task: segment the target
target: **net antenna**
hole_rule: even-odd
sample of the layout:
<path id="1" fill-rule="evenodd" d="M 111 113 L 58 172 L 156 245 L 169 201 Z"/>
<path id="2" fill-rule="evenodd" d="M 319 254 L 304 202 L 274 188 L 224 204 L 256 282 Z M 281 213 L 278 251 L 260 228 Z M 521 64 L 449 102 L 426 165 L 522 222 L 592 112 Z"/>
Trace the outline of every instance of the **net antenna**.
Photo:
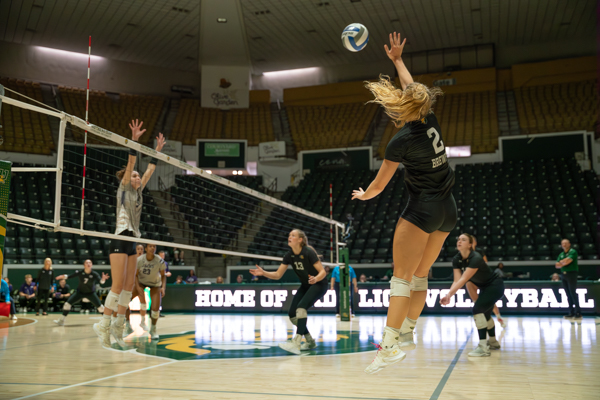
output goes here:
<path id="1" fill-rule="evenodd" d="M 318 250 L 329 250 L 331 225 L 335 230 L 335 260 L 339 260 L 339 247 L 337 243 L 346 225 L 325 216 L 311 212 L 235 182 L 218 176 L 160 152 L 68 113 L 41 107 L 1 95 L 0 100 L 6 105 L 43 114 L 50 118 L 58 118 L 60 122 L 57 149 L 56 167 L 14 167 L 13 172 L 44 172 L 56 176 L 53 215 L 43 219 L 15 212 L 8 212 L 9 221 L 61 233 L 72 234 L 73 240 L 102 240 L 113 239 L 152 244 L 163 247 L 237 257 L 249 264 L 257 260 L 281 263 L 281 253 L 288 250 L 285 240 L 290 230 L 296 228 L 305 230 L 310 236 L 310 242 Z M 98 175 L 103 174 L 103 188 L 116 184 L 114 174 L 118 166 L 113 153 L 115 148 L 126 154 L 132 149 L 144 155 L 158 159 L 157 176 L 159 168 L 170 168 L 179 174 L 172 180 L 186 182 L 185 178 L 194 178 L 184 200 L 200 204 L 187 207 L 197 214 L 203 213 L 199 220 L 212 222 L 222 219 L 211 226 L 184 221 L 180 231 L 200 232 L 205 240 L 195 239 L 183 243 L 164 239 L 165 235 L 138 238 L 114 235 L 114 228 L 108 225 L 116 223 L 116 216 L 106 213 L 93 214 L 87 206 L 92 203 L 92 191 L 98 194 Z M 78 173 L 82 156 L 80 151 L 72 151 L 73 143 L 66 144 L 66 133 L 77 129 L 90 134 L 84 139 L 86 178 L 89 188 L 84 198 L 84 213 L 79 214 L 81 209 L 77 200 L 78 189 L 82 189 L 83 181 Z M 246 224 L 252 212 L 260 222 L 247 229 L 252 239 L 245 239 L 241 232 L 244 228 L 233 227 L 229 229 L 223 220 L 227 218 Z M 114 207 L 116 191 L 109 187 L 100 206 Z M 235 246 L 217 241 L 226 228 L 231 241 L 246 242 Z M 111 163 L 103 172 L 93 168 L 92 163 Z M 232 209 L 240 202 L 253 205 L 245 208 Z M 165 212 L 164 219 L 169 218 L 170 212 Z M 77 162 L 73 162 L 73 157 L 79 157 Z M 166 192 L 162 187 L 157 193 Z M 65 150 L 68 146 L 67 158 L 65 158 Z M 141 166 L 145 161 L 137 159 Z M 323 265 L 339 265 L 335 262 Z M 100 153 L 101 159 L 93 158 Z M 272 241 L 266 244 L 266 237 Z"/>
<path id="2" fill-rule="evenodd" d="M 80 229 L 83 230 L 84 226 L 84 218 L 83 218 L 85 209 L 84 206 L 85 196 L 86 174 L 87 152 L 87 128 L 84 131 L 84 154 L 83 161 L 82 184 L 81 207 L 81 212 Z M 90 123 L 89 122 L 89 101 L 90 79 L 91 50 L 91 35 L 89 36 L 88 55 L 87 82 L 86 97 L 85 120 L 86 124 Z"/>

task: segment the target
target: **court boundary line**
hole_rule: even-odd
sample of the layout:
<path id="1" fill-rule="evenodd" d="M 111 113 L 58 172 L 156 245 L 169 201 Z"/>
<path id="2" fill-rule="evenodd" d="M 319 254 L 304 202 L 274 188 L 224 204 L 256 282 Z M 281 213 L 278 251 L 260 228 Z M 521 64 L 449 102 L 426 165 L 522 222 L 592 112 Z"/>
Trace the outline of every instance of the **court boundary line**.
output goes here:
<path id="1" fill-rule="evenodd" d="M 459 349 L 437 386 L 429 400 L 438 400 L 454 368 L 461 356 L 466 346 L 470 341 L 473 331 L 471 331 L 467 337 L 465 341 Z"/>
<path id="2" fill-rule="evenodd" d="M 125 386 L 103 385 L 93 385 L 84 383 L 80 384 L 67 386 L 32 395 L 15 399 L 16 400 L 22 399 L 77 386 L 81 386 L 93 388 L 114 388 L 139 390 L 139 389 L 156 391 L 189 392 L 212 393 L 251 395 L 278 396 L 293 397 L 304 397 L 317 398 L 338 399 L 363 400 L 411 400 L 409 399 L 405 399 L 381 397 L 355 397 L 341 396 L 321 395 L 299 394 L 268 393 L 260 392 L 225 391 L 215 390 L 191 389 L 169 388 L 159 388 L 137 387 Z M 41 386 L 63 386 L 60 384 L 52 383 L 48 384 L 40 383 L 35 383 L 32 385 Z M 27 385 L 31 383 L 8 383 L 0 382 L 0 385 Z"/>
<path id="3" fill-rule="evenodd" d="M 13 329 L 28 326 L 34 325 L 39 322 L 38 321 L 37 319 L 33 318 L 21 317 L 24 319 L 30 319 L 34 321 L 34 322 L 29 324 L 23 325 L 18 325 L 11 327 L 10 326 L 5 328 L 0 328 L 1 329 Z"/>
<path id="4" fill-rule="evenodd" d="M 175 363 L 179 361 L 174 360 L 169 362 L 134 370 L 119 374 L 112 375 L 107 377 L 100 378 L 93 380 L 79 383 L 66 386 L 33 394 L 21 397 L 16 398 L 13 400 L 19 400 L 38 396 L 71 388 L 81 386 L 88 386 L 89 384 L 109 379 L 127 375 L 134 373 L 139 372 L 150 369 Z"/>

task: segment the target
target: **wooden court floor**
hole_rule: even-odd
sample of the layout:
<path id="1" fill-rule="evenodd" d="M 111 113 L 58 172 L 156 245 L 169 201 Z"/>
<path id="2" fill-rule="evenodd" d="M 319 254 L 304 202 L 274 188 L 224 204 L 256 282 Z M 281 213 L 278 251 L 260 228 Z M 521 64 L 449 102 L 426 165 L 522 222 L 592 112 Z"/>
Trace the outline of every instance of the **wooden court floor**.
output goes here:
<path id="1" fill-rule="evenodd" d="M 276 344 L 290 336 L 292 327 L 284 315 L 169 315 L 159 320 L 158 331 L 162 339 L 151 343 L 146 333 L 136 326 L 140 320 L 137 314 L 131 318 L 136 330 L 125 339 L 129 348 L 122 350 L 114 343 L 112 349 L 103 349 L 92 330 L 92 324 L 98 320 L 98 316 L 72 313 L 63 328 L 53 324 L 57 314 L 41 317 L 20 315 L 19 326 L 0 322 L 0 399 L 135 399 L 347 399 L 504 399 L 600 399 L 600 353 L 597 347 L 598 320 L 586 317 L 580 326 L 556 317 L 507 317 L 507 328 L 497 328 L 502 349 L 493 352 L 491 357 L 471 359 L 466 355 L 477 343 L 476 333 L 472 319 L 466 316 L 432 316 L 420 318 L 417 328 L 417 349 L 410 352 L 405 360 L 374 375 L 366 375 L 363 371 L 376 354 L 372 342 L 379 342 L 385 321 L 384 316 L 360 316 L 351 322 L 341 322 L 332 316 L 309 316 L 309 328 L 319 342 L 317 350 L 300 357 L 283 352 Z"/>

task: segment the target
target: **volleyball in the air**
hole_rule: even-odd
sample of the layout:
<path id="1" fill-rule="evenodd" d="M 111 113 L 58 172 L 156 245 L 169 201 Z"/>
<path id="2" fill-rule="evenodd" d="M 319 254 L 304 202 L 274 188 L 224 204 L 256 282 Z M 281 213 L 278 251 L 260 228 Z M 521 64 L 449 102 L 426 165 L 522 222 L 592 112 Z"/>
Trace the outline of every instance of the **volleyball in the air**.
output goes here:
<path id="1" fill-rule="evenodd" d="M 365 48 L 368 42 L 369 38 L 369 34 L 367 29 L 364 25 L 357 23 L 352 23 L 346 27 L 343 31 L 341 36 L 343 45 L 346 49 L 353 52 L 357 52 Z"/>

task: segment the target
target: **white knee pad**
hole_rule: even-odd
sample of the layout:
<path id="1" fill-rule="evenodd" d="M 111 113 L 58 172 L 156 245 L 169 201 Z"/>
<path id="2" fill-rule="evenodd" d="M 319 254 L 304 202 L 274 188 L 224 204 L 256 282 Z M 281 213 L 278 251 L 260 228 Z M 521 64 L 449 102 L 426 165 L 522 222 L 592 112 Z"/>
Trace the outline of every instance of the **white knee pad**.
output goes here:
<path id="1" fill-rule="evenodd" d="M 296 318 L 299 319 L 303 318 L 307 318 L 307 310 L 302 308 L 298 308 L 296 311 Z"/>
<path id="2" fill-rule="evenodd" d="M 132 298 L 132 292 L 130 291 L 122 290 L 120 296 L 119 295 L 118 305 L 127 308 Z"/>
<path id="3" fill-rule="evenodd" d="M 146 311 L 147 309 L 147 304 L 145 303 L 140 303 L 140 311 Z"/>
<path id="4" fill-rule="evenodd" d="M 479 329 L 486 329 L 487 327 L 487 322 L 484 314 L 483 313 L 479 313 L 474 315 L 475 324 L 478 330 Z"/>
<path id="5" fill-rule="evenodd" d="M 487 319 L 487 329 L 489 330 L 495 327 L 495 324 L 493 319 L 491 317 L 488 321 Z"/>
<path id="6" fill-rule="evenodd" d="M 161 312 L 157 311 L 152 310 L 151 313 L 151 318 L 154 319 L 158 319 L 160 315 L 160 313 Z"/>
<path id="7" fill-rule="evenodd" d="M 102 304 L 101 306 L 97 308 L 98 312 L 102 314 L 103 312 L 104 314 L 104 307 Z"/>
<path id="8" fill-rule="evenodd" d="M 118 306 L 119 300 L 119 295 L 115 293 L 112 291 L 110 291 L 105 300 L 105 302 L 104 306 L 110 310 L 112 311 L 116 311 Z"/>
<path id="9" fill-rule="evenodd" d="M 418 277 L 413 275 L 410 288 L 411 291 L 427 291 L 428 287 L 428 277 Z"/>
<path id="10" fill-rule="evenodd" d="M 63 310 L 66 311 L 70 311 L 72 307 L 67 301 L 63 306 Z"/>
<path id="11" fill-rule="evenodd" d="M 399 297 L 410 297 L 410 282 L 406 280 L 398 278 L 393 276 L 390 281 L 390 297 L 396 296 Z"/>
<path id="12" fill-rule="evenodd" d="M 296 317 L 291 317 L 290 319 L 291 323 L 295 326 L 297 326 L 298 320 L 298 318 Z"/>

